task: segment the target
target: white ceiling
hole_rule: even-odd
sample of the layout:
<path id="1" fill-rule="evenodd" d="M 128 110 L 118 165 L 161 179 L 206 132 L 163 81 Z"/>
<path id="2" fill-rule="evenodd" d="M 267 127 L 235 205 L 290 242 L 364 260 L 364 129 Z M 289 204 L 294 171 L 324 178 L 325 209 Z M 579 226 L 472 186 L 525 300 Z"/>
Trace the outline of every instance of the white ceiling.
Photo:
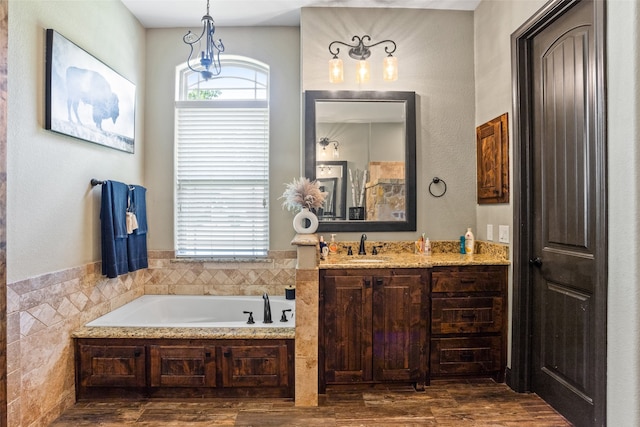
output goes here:
<path id="1" fill-rule="evenodd" d="M 305 7 L 366 7 L 467 10 L 474 10 L 481 0 L 210 0 L 210 14 L 213 18 L 217 26 L 300 26 L 300 8 Z M 123 3 L 141 23 L 145 28 L 190 28 L 199 26 L 201 18 L 206 13 L 206 0 L 122 0 Z"/>

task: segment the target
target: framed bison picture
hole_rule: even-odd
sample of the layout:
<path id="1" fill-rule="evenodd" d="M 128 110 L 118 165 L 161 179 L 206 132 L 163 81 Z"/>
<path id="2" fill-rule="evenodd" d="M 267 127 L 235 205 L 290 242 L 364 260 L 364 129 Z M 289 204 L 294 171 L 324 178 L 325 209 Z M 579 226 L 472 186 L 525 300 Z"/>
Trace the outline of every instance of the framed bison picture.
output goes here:
<path id="1" fill-rule="evenodd" d="M 135 85 L 106 65 L 52 29 L 46 29 L 46 73 L 45 128 L 52 131 L 130 153 L 134 153 L 135 131 Z"/>

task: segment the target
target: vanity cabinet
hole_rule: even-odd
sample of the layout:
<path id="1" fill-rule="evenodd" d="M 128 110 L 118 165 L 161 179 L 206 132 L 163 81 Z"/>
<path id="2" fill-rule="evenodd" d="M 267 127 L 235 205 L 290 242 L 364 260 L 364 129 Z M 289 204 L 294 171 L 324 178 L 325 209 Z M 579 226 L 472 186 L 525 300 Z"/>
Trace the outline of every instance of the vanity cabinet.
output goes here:
<path id="1" fill-rule="evenodd" d="M 427 297 L 427 272 L 421 269 L 336 269 L 320 271 L 320 301 L 319 314 L 320 318 L 319 383 L 320 391 L 324 392 L 327 384 L 345 384 L 399 382 L 414 383 L 421 387 L 426 382 L 428 364 L 426 358 L 428 312 Z"/>
<path id="2" fill-rule="evenodd" d="M 239 396 L 278 397 L 294 397 L 294 345 L 292 339 L 200 339 L 106 338 L 76 338 L 76 398 L 133 397 L 235 397 Z"/>
<path id="3" fill-rule="evenodd" d="M 491 376 L 498 382 L 503 382 L 506 363 L 506 333 L 507 325 L 506 310 L 507 266 L 451 266 L 449 267 L 435 267 L 430 270 L 431 298 L 431 332 L 430 365 L 431 377 Z"/>

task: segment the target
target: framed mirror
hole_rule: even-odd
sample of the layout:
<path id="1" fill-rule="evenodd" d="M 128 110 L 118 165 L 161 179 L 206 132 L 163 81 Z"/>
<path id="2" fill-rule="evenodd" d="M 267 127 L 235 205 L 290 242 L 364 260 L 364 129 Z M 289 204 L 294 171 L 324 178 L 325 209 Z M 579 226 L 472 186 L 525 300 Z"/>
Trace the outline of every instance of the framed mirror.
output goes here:
<path id="1" fill-rule="evenodd" d="M 415 92 L 371 91 L 305 91 L 305 176 L 319 181 L 326 191 L 332 190 L 324 207 L 318 212 L 319 224 L 318 231 L 416 231 L 416 125 Z M 338 180 L 337 173 L 342 174 Z"/>
<path id="2" fill-rule="evenodd" d="M 316 213 L 320 221 L 346 220 L 346 195 L 347 186 L 345 174 L 347 170 L 347 161 L 319 161 L 316 165 L 316 179 L 320 184 L 321 190 L 328 193 L 323 207 Z"/>

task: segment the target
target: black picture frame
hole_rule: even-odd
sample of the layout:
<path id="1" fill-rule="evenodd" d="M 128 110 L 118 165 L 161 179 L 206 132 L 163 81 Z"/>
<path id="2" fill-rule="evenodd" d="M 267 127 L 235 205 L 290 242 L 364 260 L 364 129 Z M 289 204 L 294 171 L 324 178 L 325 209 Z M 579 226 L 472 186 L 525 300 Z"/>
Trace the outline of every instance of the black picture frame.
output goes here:
<path id="1" fill-rule="evenodd" d="M 45 129 L 58 133 L 130 153 L 134 153 L 135 143 L 135 110 L 136 86 L 105 64 L 52 29 L 46 29 L 45 109 Z"/>

